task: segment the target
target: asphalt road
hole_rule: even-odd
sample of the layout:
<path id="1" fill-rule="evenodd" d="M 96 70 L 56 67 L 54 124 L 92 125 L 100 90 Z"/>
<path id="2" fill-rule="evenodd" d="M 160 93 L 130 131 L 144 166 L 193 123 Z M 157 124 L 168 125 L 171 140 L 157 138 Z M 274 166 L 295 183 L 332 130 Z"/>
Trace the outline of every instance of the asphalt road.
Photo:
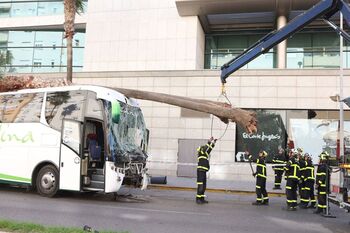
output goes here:
<path id="1" fill-rule="evenodd" d="M 88 225 L 100 230 L 127 231 L 131 233 L 203 233 L 208 232 L 219 233 L 234 232 L 293 233 L 297 232 L 308 233 L 327 233 L 334 232 L 341 233 L 350 232 L 350 215 L 335 206 L 330 210 L 337 218 L 332 219 L 313 214 L 311 210 L 299 210 L 295 212 L 289 212 L 282 209 L 285 204 L 284 198 L 274 197 L 270 200 L 270 206 L 252 206 L 251 202 L 256 198 L 252 195 L 239 195 L 212 193 L 208 193 L 209 204 L 203 205 L 194 204 L 194 193 L 186 191 L 149 190 L 144 192 L 127 189 L 123 190 L 123 195 L 133 193 L 132 197 L 121 196 L 116 202 L 113 195 L 79 194 L 65 193 L 55 198 L 44 198 L 33 192 L 28 192 L 23 189 L 16 189 L 5 186 L 0 186 L 0 219 L 8 219 L 33 222 L 53 226 L 70 226 L 81 227 Z"/>

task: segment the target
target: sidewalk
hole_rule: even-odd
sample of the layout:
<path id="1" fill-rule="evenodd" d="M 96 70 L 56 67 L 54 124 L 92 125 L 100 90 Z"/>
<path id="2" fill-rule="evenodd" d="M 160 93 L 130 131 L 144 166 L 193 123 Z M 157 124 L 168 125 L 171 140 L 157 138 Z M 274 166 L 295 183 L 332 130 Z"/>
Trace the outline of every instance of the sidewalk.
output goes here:
<path id="1" fill-rule="evenodd" d="M 219 180 L 207 179 L 207 190 L 222 192 L 223 191 L 249 192 L 255 192 L 255 185 L 256 179 L 252 177 L 252 179 L 246 180 L 229 180 L 227 181 L 223 180 Z M 193 189 L 197 188 L 196 182 L 196 178 L 178 177 L 167 176 L 167 184 L 162 185 L 158 184 L 153 184 L 149 186 L 154 187 L 166 187 L 170 189 L 173 188 L 193 188 Z M 274 193 L 285 194 L 285 181 L 283 178 L 281 186 L 282 190 L 273 190 L 274 182 L 273 180 L 267 180 L 267 191 L 270 193 Z"/>

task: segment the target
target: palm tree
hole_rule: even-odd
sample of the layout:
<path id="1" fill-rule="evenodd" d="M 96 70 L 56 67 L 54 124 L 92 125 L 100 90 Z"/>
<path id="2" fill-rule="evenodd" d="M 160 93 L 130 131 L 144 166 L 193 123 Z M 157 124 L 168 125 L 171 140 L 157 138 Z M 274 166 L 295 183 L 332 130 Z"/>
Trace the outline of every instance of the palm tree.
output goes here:
<path id="1" fill-rule="evenodd" d="M 83 0 L 64 0 L 64 11 L 65 21 L 64 23 L 65 37 L 67 41 L 67 81 L 68 83 L 72 83 L 73 60 L 73 52 L 72 43 L 75 32 L 74 24 L 75 22 L 75 15 L 76 13 L 81 14 L 84 10 L 84 4 Z"/>

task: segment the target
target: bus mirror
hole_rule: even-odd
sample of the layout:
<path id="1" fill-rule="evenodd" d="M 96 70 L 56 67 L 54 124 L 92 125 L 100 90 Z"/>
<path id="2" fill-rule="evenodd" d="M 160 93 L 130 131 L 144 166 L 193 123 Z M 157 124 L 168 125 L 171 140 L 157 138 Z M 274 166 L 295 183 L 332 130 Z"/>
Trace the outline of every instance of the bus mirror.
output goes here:
<path id="1" fill-rule="evenodd" d="M 113 103 L 112 101 L 112 122 L 118 124 L 120 119 L 121 107 L 119 102 L 118 101 L 114 101 Z"/>

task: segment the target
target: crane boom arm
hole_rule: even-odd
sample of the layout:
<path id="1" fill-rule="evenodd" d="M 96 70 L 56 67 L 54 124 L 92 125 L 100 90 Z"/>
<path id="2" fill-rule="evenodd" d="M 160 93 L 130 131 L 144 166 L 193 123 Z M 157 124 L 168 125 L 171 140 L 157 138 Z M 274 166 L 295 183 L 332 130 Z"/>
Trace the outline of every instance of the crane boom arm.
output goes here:
<path id="1" fill-rule="evenodd" d="M 340 10 L 343 14 L 346 22 L 349 27 L 350 25 L 350 8 L 348 4 L 345 0 L 322 0 L 311 8 L 298 16 L 291 21 L 286 25 L 277 31 L 273 31 L 268 34 L 262 38 L 243 52 L 243 53 L 224 64 L 221 68 L 221 82 L 226 83 L 227 77 L 260 55 L 266 53 L 273 47 L 291 36 L 302 29 L 309 24 L 318 18 L 322 18 L 326 20 L 330 25 L 335 30 L 346 39 L 350 41 L 350 36 L 346 32 L 342 30 L 333 23 L 331 23 L 328 19 Z"/>

